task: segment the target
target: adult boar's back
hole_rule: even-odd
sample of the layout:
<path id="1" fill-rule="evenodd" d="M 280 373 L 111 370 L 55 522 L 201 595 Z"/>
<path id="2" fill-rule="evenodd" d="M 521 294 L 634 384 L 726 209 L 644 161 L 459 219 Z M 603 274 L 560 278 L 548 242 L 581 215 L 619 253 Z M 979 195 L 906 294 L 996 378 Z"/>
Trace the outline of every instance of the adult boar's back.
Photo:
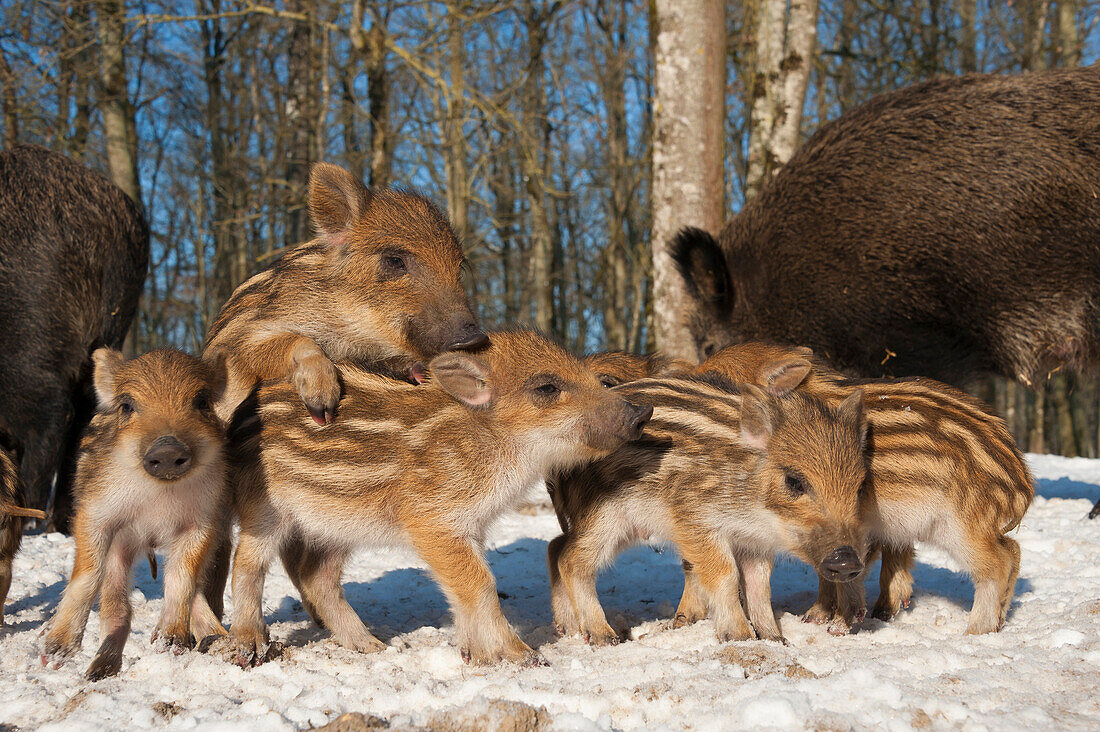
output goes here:
<path id="1" fill-rule="evenodd" d="M 689 325 L 702 357 L 727 344 L 753 340 L 778 340 L 811 347 L 842 368 L 867 376 L 922 375 L 957 384 L 982 373 L 996 372 L 1031 385 L 1057 365 L 1080 369 L 1097 363 L 1100 272 L 1100 67 L 1009 76 L 976 75 L 930 81 L 879 96 L 821 128 L 744 210 L 727 222 L 717 242 L 696 228 L 680 232 L 673 254 L 689 290 Z"/>
<path id="2" fill-rule="evenodd" d="M 121 347 L 136 308 L 146 272 L 149 250 L 149 231 L 138 207 L 114 184 L 75 161 L 37 146 L 17 145 L 0 154 L 0 445 L 16 456 L 28 491 L 28 504 L 45 509 L 54 472 L 59 471 L 54 521 L 63 527 L 67 517 L 68 479 L 78 438 L 94 407 L 88 387 L 91 373 L 90 352 L 100 346 Z"/>

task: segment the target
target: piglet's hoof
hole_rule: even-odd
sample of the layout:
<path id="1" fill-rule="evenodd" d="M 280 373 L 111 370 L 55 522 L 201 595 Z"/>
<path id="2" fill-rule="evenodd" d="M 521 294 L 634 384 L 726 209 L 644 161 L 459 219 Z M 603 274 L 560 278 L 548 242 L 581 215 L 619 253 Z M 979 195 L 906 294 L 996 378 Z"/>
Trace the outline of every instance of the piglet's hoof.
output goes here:
<path id="1" fill-rule="evenodd" d="M 181 655 L 193 648 L 195 644 L 193 639 L 189 632 L 179 632 L 163 631 L 159 629 L 155 629 L 151 637 L 152 645 L 155 651 L 162 653 L 166 652 L 170 652 L 174 655 Z"/>
<path id="2" fill-rule="evenodd" d="M 97 681 L 120 674 L 122 659 L 121 654 L 99 654 L 93 660 L 86 671 L 85 678 L 92 682 Z"/>
<path id="3" fill-rule="evenodd" d="M 802 622 L 806 623 L 810 623 L 818 625 L 828 624 L 834 615 L 831 611 L 820 605 L 815 604 L 801 618 Z"/>

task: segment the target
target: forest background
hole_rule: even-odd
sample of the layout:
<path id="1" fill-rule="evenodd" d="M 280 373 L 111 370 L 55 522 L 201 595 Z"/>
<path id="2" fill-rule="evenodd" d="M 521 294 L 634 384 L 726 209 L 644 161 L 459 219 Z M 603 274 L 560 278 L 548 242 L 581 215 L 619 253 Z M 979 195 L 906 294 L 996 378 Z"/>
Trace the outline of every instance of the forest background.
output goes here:
<path id="1" fill-rule="evenodd" d="M 973 72 L 1008 73 L 1093 63 L 1100 52 L 1097 0 L 469 0 L 123 2 L 119 0 L 4 0 L 0 5 L 0 131 L 4 145 L 31 141 L 70 155 L 105 173 L 143 205 L 152 227 L 152 264 L 131 340 L 137 352 L 168 345 L 196 351 L 221 304 L 239 283 L 311 234 L 306 203 L 309 164 L 320 159 L 343 164 L 371 185 L 398 185 L 422 191 L 446 210 L 467 252 L 469 294 L 485 327 L 532 322 L 578 353 L 606 349 L 682 351 L 686 346 L 676 322 L 678 295 L 665 251 L 669 236 L 685 224 L 718 230 L 819 126 L 874 95 L 935 76 Z M 1100 451 L 1100 380 L 1055 373 L 1035 392 L 996 377 L 968 385 L 1006 417 L 1024 450 L 1096 457 Z"/>

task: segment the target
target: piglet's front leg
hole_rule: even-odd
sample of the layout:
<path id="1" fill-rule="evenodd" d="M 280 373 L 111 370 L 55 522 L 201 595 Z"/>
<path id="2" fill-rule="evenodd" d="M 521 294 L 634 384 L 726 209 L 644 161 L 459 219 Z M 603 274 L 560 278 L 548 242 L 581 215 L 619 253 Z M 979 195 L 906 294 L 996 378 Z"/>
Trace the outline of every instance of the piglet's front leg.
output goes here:
<path id="1" fill-rule="evenodd" d="M 171 545 L 165 573 L 164 602 L 160 619 L 153 635 L 154 647 L 159 651 L 171 650 L 174 654 L 180 654 L 193 646 L 194 642 L 190 630 L 191 610 L 196 596 L 197 584 L 210 552 L 214 545 L 216 532 L 208 527 L 190 529 L 178 535 Z"/>
<path id="2" fill-rule="evenodd" d="M 484 558 L 468 539 L 439 531 L 437 526 L 423 526 L 411 532 L 413 544 L 422 558 L 428 563 L 451 603 L 455 617 L 458 640 L 464 658 L 477 665 L 486 665 L 504 660 L 528 665 L 543 663 L 541 657 L 525 644 L 513 630 L 501 611 L 494 579 Z"/>
<path id="3" fill-rule="evenodd" d="M 97 596 L 103 579 L 105 559 L 112 538 L 91 530 L 85 517 L 78 514 L 74 528 L 74 536 L 76 540 L 76 553 L 72 574 L 61 601 L 50 624 L 43 643 L 41 661 L 52 668 L 59 668 L 67 658 L 80 649 L 89 614 Z"/>
<path id="4" fill-rule="evenodd" d="M 736 560 L 740 568 L 746 608 L 749 619 L 760 639 L 786 643 L 775 617 L 771 599 L 770 579 L 773 567 L 773 560 L 771 556 L 742 555 Z"/>
<path id="5" fill-rule="evenodd" d="M 314 420 L 319 424 L 324 425 L 334 421 L 336 410 L 341 394 L 341 389 L 335 366 L 331 361 L 312 340 L 300 336 L 289 349 L 290 378 Z"/>
<path id="6" fill-rule="evenodd" d="M 113 543 L 107 558 L 105 575 L 100 595 L 100 645 L 92 662 L 85 673 L 87 679 L 94 681 L 117 675 L 121 669 L 124 648 L 131 629 L 132 609 L 129 598 L 131 586 L 131 571 L 137 547 L 125 537 L 120 537 Z"/>

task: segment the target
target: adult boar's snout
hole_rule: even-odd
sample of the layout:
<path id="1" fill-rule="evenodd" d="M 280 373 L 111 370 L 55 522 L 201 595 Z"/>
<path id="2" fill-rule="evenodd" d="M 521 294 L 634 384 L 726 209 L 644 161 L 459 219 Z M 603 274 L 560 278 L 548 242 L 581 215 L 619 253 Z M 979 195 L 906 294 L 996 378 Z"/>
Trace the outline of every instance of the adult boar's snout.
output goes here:
<path id="1" fill-rule="evenodd" d="M 449 342 L 445 350 L 479 350 L 485 347 L 489 344 L 489 337 L 480 329 L 476 323 L 471 320 L 465 323 L 461 326 L 451 342 Z"/>
<path id="2" fill-rule="evenodd" d="M 820 566 L 820 574 L 826 579 L 838 582 L 845 582 L 855 579 L 863 569 L 863 564 L 853 547 L 846 545 L 835 549 L 825 557 Z"/>
<path id="3" fill-rule="evenodd" d="M 189 448 L 173 436 L 165 436 L 157 439 L 146 452 L 143 461 L 143 466 L 146 472 L 156 478 L 164 480 L 175 480 L 186 474 L 192 466 L 192 455 Z"/>

